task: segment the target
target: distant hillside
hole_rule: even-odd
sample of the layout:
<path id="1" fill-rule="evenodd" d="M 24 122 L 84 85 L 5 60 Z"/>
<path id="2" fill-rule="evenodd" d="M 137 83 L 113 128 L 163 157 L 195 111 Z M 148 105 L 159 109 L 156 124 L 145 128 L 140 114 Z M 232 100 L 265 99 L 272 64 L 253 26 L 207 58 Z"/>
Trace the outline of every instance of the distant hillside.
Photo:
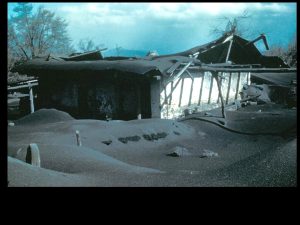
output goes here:
<path id="1" fill-rule="evenodd" d="M 117 49 L 110 49 L 106 51 L 101 52 L 104 57 L 114 56 L 118 56 L 135 57 L 142 57 L 146 56 L 146 54 L 150 51 L 144 50 L 135 50 L 125 49 L 121 49 L 120 48 L 119 53 L 115 50 Z"/>

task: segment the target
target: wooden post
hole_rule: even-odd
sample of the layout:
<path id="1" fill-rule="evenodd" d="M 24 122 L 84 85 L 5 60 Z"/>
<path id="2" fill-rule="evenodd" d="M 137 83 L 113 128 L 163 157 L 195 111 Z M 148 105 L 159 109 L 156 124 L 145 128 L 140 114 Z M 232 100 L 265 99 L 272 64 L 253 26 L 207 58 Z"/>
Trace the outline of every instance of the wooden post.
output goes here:
<path id="1" fill-rule="evenodd" d="M 250 74 L 252 73 L 248 72 L 247 75 L 247 83 L 249 86 L 251 82 L 250 81 Z"/>
<path id="2" fill-rule="evenodd" d="M 212 90 L 213 84 L 213 72 L 211 72 L 211 77 L 210 88 L 209 93 L 208 104 L 210 104 Z"/>
<path id="3" fill-rule="evenodd" d="M 26 163 L 28 163 L 34 166 L 40 167 L 41 160 L 40 159 L 40 154 L 39 149 L 37 145 L 38 144 L 32 143 L 28 146 L 26 156 Z"/>
<path id="4" fill-rule="evenodd" d="M 166 84 L 164 87 L 164 104 L 167 104 L 167 97 L 166 88 Z"/>
<path id="5" fill-rule="evenodd" d="M 218 104 L 221 97 L 221 93 L 219 91 L 219 95 L 217 100 L 217 104 Z M 222 89 L 222 81 L 221 77 L 219 81 L 220 82 L 220 86 Z M 222 73 L 221 72 L 221 74 L 222 74 Z"/>
<path id="6" fill-rule="evenodd" d="M 180 92 L 179 104 L 179 108 L 181 105 L 182 95 L 184 83 L 184 77 L 182 77 L 182 80 Z"/>
<path id="7" fill-rule="evenodd" d="M 31 113 L 35 112 L 34 111 L 34 99 L 32 87 L 30 85 L 29 90 L 30 104 Z"/>
<path id="8" fill-rule="evenodd" d="M 238 72 L 238 76 L 236 88 L 235 99 L 236 101 L 238 94 L 239 90 L 240 76 L 240 72 Z"/>
<path id="9" fill-rule="evenodd" d="M 205 75 L 205 73 L 204 71 L 201 81 L 200 91 L 199 94 L 198 105 L 199 107 L 201 100 L 202 96 L 202 92 Z"/>
<path id="10" fill-rule="evenodd" d="M 171 83 L 171 87 L 169 101 L 169 105 L 171 105 L 172 98 L 173 88 L 173 80 Z"/>
<path id="11" fill-rule="evenodd" d="M 229 74 L 229 78 L 227 91 L 226 98 L 226 106 L 228 103 L 230 90 L 231 82 L 231 76 L 232 76 L 230 72 Z"/>
<path id="12" fill-rule="evenodd" d="M 166 112 L 167 116 L 167 120 L 168 119 L 169 113 L 169 109 L 167 95 L 166 87 L 167 89 L 167 84 L 164 84 L 164 89 L 163 87 L 164 91 L 164 100 L 163 105 L 166 105 L 166 109 L 167 113 Z"/>
<path id="13" fill-rule="evenodd" d="M 80 134 L 78 130 L 77 129 L 75 133 L 76 133 L 77 146 L 80 146 L 78 147 L 82 146 L 80 138 Z"/>
<path id="14" fill-rule="evenodd" d="M 218 73 L 216 71 L 215 73 L 214 71 L 213 76 L 216 80 L 218 89 L 220 95 L 221 101 L 222 117 L 225 118 L 224 107 L 224 102 L 221 88 L 220 83 L 220 81 L 218 77 Z"/>
<path id="15" fill-rule="evenodd" d="M 189 100 L 188 106 L 192 105 L 191 104 L 191 101 L 193 89 L 194 82 L 194 78 L 193 77 L 191 78 L 192 80 L 190 91 Z"/>

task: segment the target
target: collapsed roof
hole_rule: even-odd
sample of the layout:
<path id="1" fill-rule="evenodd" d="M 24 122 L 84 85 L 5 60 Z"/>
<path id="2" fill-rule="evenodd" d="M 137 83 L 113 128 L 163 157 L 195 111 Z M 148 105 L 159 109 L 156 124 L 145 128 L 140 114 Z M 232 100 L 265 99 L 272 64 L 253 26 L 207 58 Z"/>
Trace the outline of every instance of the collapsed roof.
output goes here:
<path id="1" fill-rule="evenodd" d="M 197 58 L 203 63 L 209 64 L 220 63 L 225 63 L 229 62 L 233 64 L 256 64 L 266 68 L 288 68 L 289 66 L 280 58 L 276 56 L 265 56 L 261 54 L 254 44 L 256 41 L 263 40 L 267 50 L 269 49 L 266 39 L 265 35 L 261 35 L 257 38 L 251 41 L 249 41 L 239 36 L 233 34 L 227 33 L 218 39 L 209 43 L 199 46 L 193 48 L 183 52 L 172 54 L 173 56 L 177 55 L 184 56 L 194 55 L 198 55 Z M 161 57 L 166 57 L 164 56 L 158 56 Z"/>
<path id="2" fill-rule="evenodd" d="M 96 72 L 110 70 L 122 71 L 142 75 L 152 71 L 158 75 L 169 75 L 168 72 L 174 67 L 175 69 L 184 64 L 200 66 L 206 64 L 214 65 L 215 64 L 225 63 L 227 65 L 245 65 L 254 66 L 260 68 L 289 68 L 279 57 L 265 56 L 261 54 L 254 44 L 258 40 L 262 39 L 268 49 L 266 38 L 262 35 L 251 42 L 231 33 L 224 35 L 218 39 L 207 44 L 195 47 L 186 51 L 175 54 L 156 56 L 147 56 L 143 58 L 115 57 L 102 58 L 101 50 L 97 51 L 88 52 L 81 54 L 73 54 L 68 57 L 57 57 L 49 55 L 46 57 L 36 58 L 16 67 L 11 71 L 32 75 L 39 76 L 45 74 L 49 74 L 49 71 L 83 71 Z"/>

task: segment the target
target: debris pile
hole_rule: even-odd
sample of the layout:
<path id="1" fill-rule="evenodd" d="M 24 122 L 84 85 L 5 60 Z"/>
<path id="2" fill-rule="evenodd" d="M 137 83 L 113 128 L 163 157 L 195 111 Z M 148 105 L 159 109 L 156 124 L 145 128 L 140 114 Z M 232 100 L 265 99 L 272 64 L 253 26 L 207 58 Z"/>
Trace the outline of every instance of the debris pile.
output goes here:
<path id="1" fill-rule="evenodd" d="M 253 84 L 249 85 L 248 84 L 244 84 L 244 85 L 241 92 L 240 93 L 242 100 L 249 99 L 247 100 L 257 101 L 258 104 L 270 103 L 271 101 L 269 95 L 270 91 L 267 85 L 263 84 L 264 85 L 257 85 Z"/>
<path id="2" fill-rule="evenodd" d="M 213 157 L 218 157 L 218 153 L 216 153 L 210 150 L 204 149 L 202 155 L 201 153 L 200 158 Z"/>
<path id="3" fill-rule="evenodd" d="M 191 154 L 186 148 L 178 146 L 177 145 L 174 149 L 174 151 L 168 154 L 167 155 L 167 156 L 178 157 L 186 156 L 190 156 Z"/>

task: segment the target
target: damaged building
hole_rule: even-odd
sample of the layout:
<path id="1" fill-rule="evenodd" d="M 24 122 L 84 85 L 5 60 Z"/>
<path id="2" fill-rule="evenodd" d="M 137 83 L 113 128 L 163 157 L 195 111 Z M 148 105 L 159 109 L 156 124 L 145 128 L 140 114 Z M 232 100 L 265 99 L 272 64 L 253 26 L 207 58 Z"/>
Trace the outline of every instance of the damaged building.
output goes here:
<path id="1" fill-rule="evenodd" d="M 223 106 L 241 97 L 239 92 L 254 83 L 258 85 L 265 84 L 272 90 L 270 100 L 279 103 L 295 105 L 296 99 L 287 102 L 296 81 L 296 70 L 291 68 L 278 57 L 262 55 L 255 45 L 256 41 L 264 41 L 267 50 L 268 46 L 265 35 L 249 41 L 231 33 L 227 33 L 218 39 L 207 44 L 195 47 L 189 50 L 175 54 L 165 55 L 150 55 L 140 58 L 118 57 L 103 57 L 100 51 L 95 51 L 82 54 L 73 54 L 68 57 L 58 57 L 50 55 L 44 57 L 36 58 L 14 68 L 13 71 L 22 74 L 27 74 L 37 78 L 39 85 L 34 88 L 37 97 L 34 101 L 35 109 L 46 108 L 55 108 L 70 113 L 74 118 L 105 119 L 111 118 L 113 119 L 128 120 L 140 118 L 161 118 L 161 112 L 166 106 L 168 110 L 177 97 L 175 104 L 177 108 L 188 107 L 194 105 L 211 104 L 214 95 L 216 103 Z M 185 86 L 189 80 L 189 87 Z M 205 99 L 203 94 L 207 94 Z"/>
<path id="2" fill-rule="evenodd" d="M 160 118 L 160 112 L 159 104 L 160 94 L 160 80 L 163 73 L 172 66 L 174 61 L 186 62 L 190 58 L 175 56 L 156 60 L 142 59 L 134 59 L 123 57 L 117 59 L 111 58 L 102 61 L 100 52 L 98 52 L 99 56 L 98 60 L 80 60 L 76 57 L 82 57 L 82 55 L 74 56 L 67 58 L 59 58 L 50 56 L 43 58 L 37 58 L 17 67 L 16 71 L 23 74 L 32 74 L 39 79 L 39 84 L 35 91 L 38 97 L 35 101 L 36 108 L 54 108 L 68 112 L 76 118 L 85 118 L 104 119 L 109 118 L 127 120 L 139 118 Z M 86 55 L 95 54 L 95 52 L 84 54 Z"/>

